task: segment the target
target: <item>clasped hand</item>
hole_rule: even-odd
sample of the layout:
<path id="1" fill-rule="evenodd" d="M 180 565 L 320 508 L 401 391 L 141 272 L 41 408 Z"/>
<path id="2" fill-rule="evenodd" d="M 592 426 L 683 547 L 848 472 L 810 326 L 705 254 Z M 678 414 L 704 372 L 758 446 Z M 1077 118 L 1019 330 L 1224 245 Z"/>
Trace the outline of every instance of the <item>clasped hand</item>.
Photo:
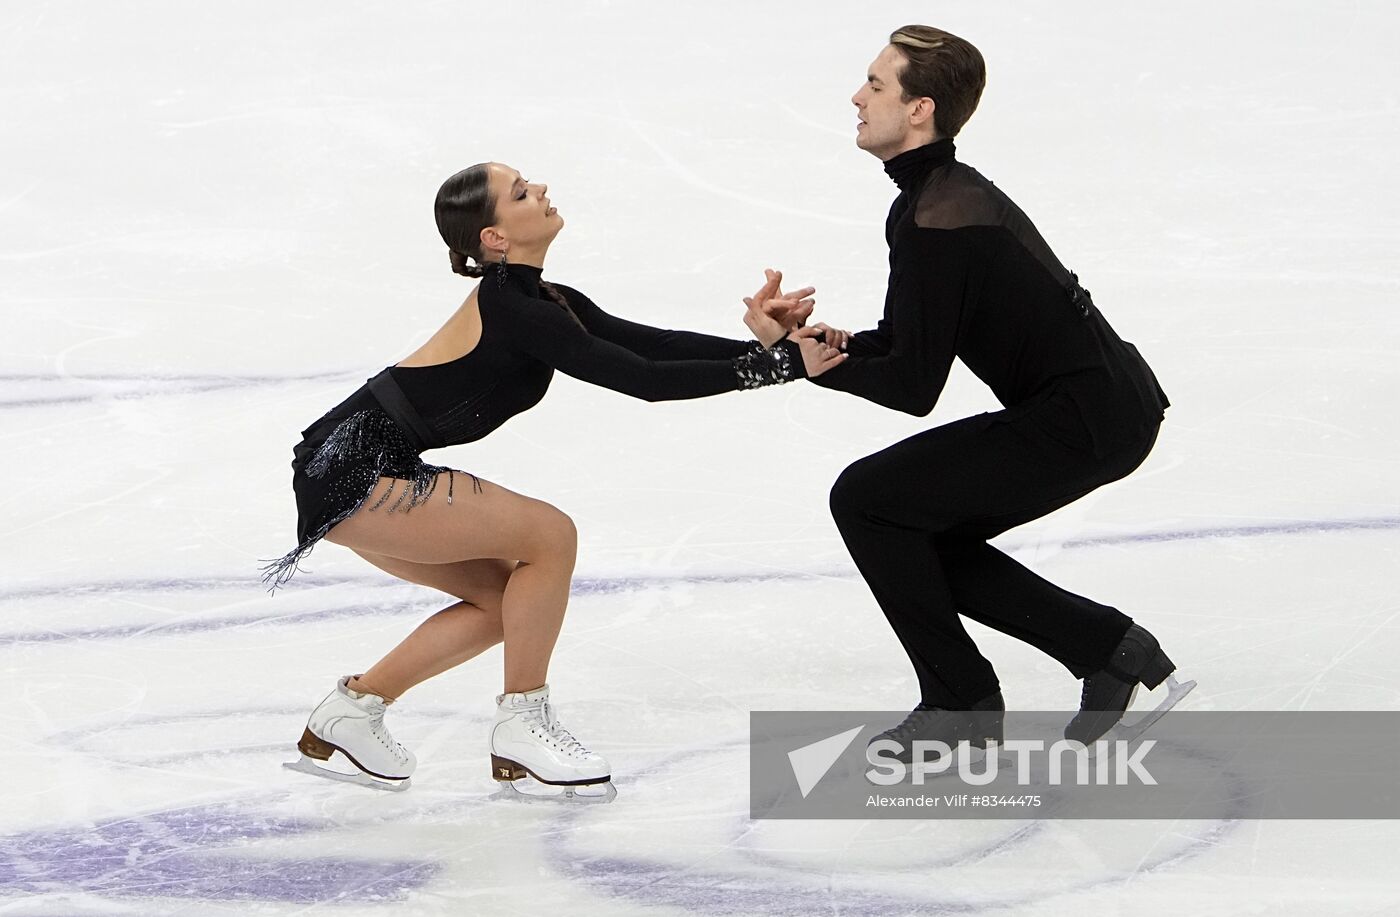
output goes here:
<path id="1" fill-rule="evenodd" d="M 744 321 L 759 342 L 767 349 L 786 336 L 798 343 L 808 378 L 817 376 L 845 360 L 844 347 L 848 334 L 821 323 L 808 327 L 804 323 L 814 310 L 813 287 L 806 287 L 785 295 L 781 290 L 782 272 L 767 269 L 765 284 L 751 297 L 743 298 L 747 309 Z M 821 335 L 825 341 L 816 340 Z"/>

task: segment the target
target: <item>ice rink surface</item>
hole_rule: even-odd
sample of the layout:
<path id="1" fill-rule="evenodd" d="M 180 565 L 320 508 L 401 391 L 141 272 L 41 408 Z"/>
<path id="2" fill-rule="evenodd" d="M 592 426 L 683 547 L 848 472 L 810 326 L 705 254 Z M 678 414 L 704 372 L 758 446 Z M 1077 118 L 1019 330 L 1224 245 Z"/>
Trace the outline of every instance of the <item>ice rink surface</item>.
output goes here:
<path id="1" fill-rule="evenodd" d="M 614 763 L 617 803 L 572 811 L 493 799 L 484 737 L 501 677 L 498 651 L 417 688 L 390 712 L 391 728 L 422 760 L 409 793 L 379 794 L 282 771 L 309 709 L 342 673 L 361 671 L 445 599 L 380 575 L 344 549 L 322 544 L 293 585 L 270 598 L 257 581 L 258 559 L 281 555 L 294 541 L 288 461 L 300 430 L 380 368 L 409 354 L 465 297 L 430 217 L 438 183 L 472 162 L 496 158 L 543 182 L 567 221 L 545 274 L 584 290 L 606 310 L 658 325 L 743 336 L 740 302 L 770 265 L 818 288 L 818 316 L 840 327 L 870 328 L 882 307 L 885 210 L 896 192 L 876 160 L 855 148 L 852 95 L 892 28 L 921 20 L 967 36 L 989 60 L 989 84 L 958 153 L 1011 194 L 1156 370 L 1173 403 L 1155 453 L 1138 473 L 998 542 L 1057 583 L 1117 606 L 1150 626 L 1198 689 L 1185 707 L 1222 710 L 1386 710 L 1400 705 L 1398 605 L 1400 265 L 1400 80 L 1391 3 L 980 4 L 328 4 L 14 3 L 0 8 L 0 405 L 7 485 L 0 501 L 0 770 L 0 914 L 1162 915 L 1386 915 L 1400 913 L 1393 862 L 1400 826 L 1388 821 L 750 821 L 746 720 L 751 709 L 908 709 L 917 699 L 912 673 L 828 518 L 826 491 L 845 464 L 932 424 L 996 407 L 961 366 L 931 419 L 913 418 L 804 383 L 686 403 L 644 404 L 558 375 L 545 402 L 481 442 L 432 455 L 571 513 L 582 534 L 576 589 L 550 678 L 565 723 Z M 1073 709 L 1080 686 L 1046 656 L 972 624 L 1013 709 Z"/>

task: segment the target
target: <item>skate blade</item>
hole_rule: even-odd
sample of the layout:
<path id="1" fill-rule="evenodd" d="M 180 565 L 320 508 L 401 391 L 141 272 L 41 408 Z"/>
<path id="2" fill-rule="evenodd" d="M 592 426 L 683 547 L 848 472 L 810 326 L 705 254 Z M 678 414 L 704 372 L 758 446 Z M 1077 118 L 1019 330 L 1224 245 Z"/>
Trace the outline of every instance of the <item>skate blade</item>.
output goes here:
<path id="1" fill-rule="evenodd" d="M 1174 676 L 1169 676 L 1167 681 L 1168 693 L 1157 708 L 1147 713 L 1131 724 L 1119 723 L 1112 730 L 1113 739 L 1129 742 L 1134 741 L 1193 690 L 1198 683 L 1194 681 L 1178 682 Z"/>
<path id="2" fill-rule="evenodd" d="M 500 781 L 499 790 L 492 796 L 528 803 L 563 804 L 609 804 L 617 797 L 617 790 L 610 780 L 602 783 L 573 786 L 559 786 L 530 781 L 531 790 L 522 790 L 518 785 L 519 781 Z"/>
<path id="3" fill-rule="evenodd" d="M 391 782 L 379 779 L 364 773 L 343 773 L 320 766 L 304 754 L 299 760 L 282 764 L 287 769 L 339 782 L 349 783 L 377 790 L 391 792 L 402 792 L 410 788 L 411 778 Z"/>

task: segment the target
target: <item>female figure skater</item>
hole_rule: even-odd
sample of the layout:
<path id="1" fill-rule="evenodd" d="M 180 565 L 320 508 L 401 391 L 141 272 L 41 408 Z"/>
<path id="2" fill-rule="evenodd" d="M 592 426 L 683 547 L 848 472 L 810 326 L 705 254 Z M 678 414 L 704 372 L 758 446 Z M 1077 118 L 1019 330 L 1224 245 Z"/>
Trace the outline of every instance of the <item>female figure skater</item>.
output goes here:
<path id="1" fill-rule="evenodd" d="M 466 473 L 422 462 L 423 450 L 478 440 L 543 398 L 555 370 L 650 401 L 694 398 L 817 376 L 844 357 L 816 339 L 817 329 L 788 330 L 764 313 L 764 305 L 811 311 L 810 288 L 781 299 L 776 274 L 751 301 L 745 320 L 759 340 L 742 342 L 689 332 L 661 330 L 612 317 L 571 287 L 549 285 L 541 276 L 546 253 L 565 223 L 547 197 L 547 185 L 529 182 L 508 166 L 486 162 L 461 171 L 442 184 L 434 210 L 455 273 L 484 279 L 440 329 L 407 359 L 382 371 L 305 431 L 293 460 L 299 546 L 265 570 L 273 589 L 286 581 L 320 538 L 341 544 L 397 578 L 442 590 L 459 600 L 423 622 L 403 642 L 362 674 L 344 677 L 310 715 L 293 769 L 386 788 L 406 788 L 417 759 L 392 737 L 383 722 L 386 706 L 414 686 L 504 641 L 504 685 L 490 737 L 492 777 L 509 783 L 528 774 L 573 796 L 572 786 L 606 784 L 606 800 L 613 796 L 608 762 L 578 742 L 559 722 L 550 704 L 547 671 L 566 606 L 576 554 L 576 531 L 570 518 L 554 507 Z M 316 765 L 338 751 L 362 773 L 344 776 Z"/>

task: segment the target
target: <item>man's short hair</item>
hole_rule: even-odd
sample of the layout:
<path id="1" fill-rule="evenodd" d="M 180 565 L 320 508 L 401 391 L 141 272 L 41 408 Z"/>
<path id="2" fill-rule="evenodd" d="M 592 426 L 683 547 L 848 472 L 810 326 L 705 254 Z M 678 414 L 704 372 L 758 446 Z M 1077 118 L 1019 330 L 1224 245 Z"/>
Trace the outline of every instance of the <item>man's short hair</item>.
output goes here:
<path id="1" fill-rule="evenodd" d="M 976 109 L 986 81 L 985 63 L 981 54 L 971 43 L 948 32 L 925 25 L 907 25 L 891 33 L 890 41 L 906 58 L 907 63 L 898 76 L 905 102 L 928 96 L 935 101 L 934 125 L 939 138 L 954 137 Z"/>

